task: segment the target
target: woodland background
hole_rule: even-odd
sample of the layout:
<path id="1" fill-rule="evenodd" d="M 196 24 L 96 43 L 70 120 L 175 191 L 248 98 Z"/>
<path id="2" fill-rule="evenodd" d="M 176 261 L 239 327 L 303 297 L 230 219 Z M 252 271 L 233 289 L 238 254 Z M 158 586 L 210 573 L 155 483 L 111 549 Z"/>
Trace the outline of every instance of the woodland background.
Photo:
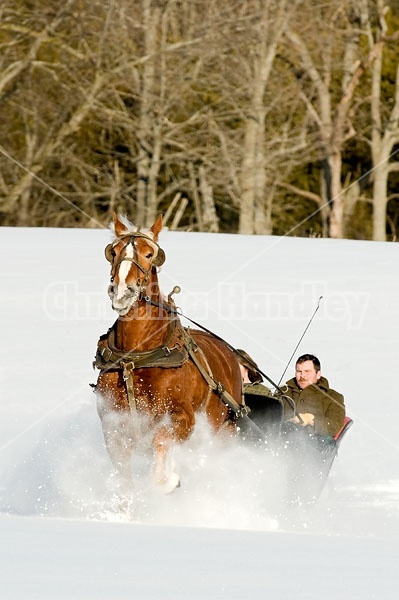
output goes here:
<path id="1" fill-rule="evenodd" d="M 160 211 L 170 229 L 383 240 L 397 240 L 399 226 L 399 1 L 370 0 L 73 0 L 2 0 L 0 7 L 0 224 L 8 226 L 107 227 L 114 209 L 146 227 Z"/>

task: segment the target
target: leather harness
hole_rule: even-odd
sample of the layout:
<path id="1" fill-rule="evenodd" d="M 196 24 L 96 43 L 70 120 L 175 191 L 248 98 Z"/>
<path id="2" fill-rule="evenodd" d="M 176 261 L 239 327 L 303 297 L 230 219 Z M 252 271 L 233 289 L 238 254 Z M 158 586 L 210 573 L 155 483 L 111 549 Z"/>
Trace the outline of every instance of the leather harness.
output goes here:
<path id="1" fill-rule="evenodd" d="M 137 410 L 134 392 L 133 375 L 135 369 L 156 367 L 167 368 L 181 367 L 190 358 L 209 387 L 207 403 L 212 392 L 214 392 L 228 408 L 228 418 L 234 422 L 239 418 L 247 416 L 250 410 L 245 404 L 239 404 L 224 387 L 221 382 L 217 381 L 214 377 L 208 362 L 201 348 L 196 343 L 191 334 L 189 328 L 182 327 L 177 315 L 169 316 L 168 335 L 164 344 L 148 351 L 120 351 L 115 344 L 115 329 L 116 323 L 99 339 L 93 367 L 98 368 L 101 372 L 112 371 L 121 371 L 126 388 L 130 408 L 133 413 Z"/>
<path id="2" fill-rule="evenodd" d="M 133 374 L 135 369 L 160 367 L 165 368 L 177 368 L 183 366 L 187 360 L 191 360 L 195 365 L 208 386 L 208 400 L 214 392 L 228 408 L 228 419 L 235 421 L 242 417 L 246 417 L 250 410 L 245 404 L 243 395 L 241 405 L 225 389 L 221 382 L 217 381 L 214 377 L 208 362 L 201 348 L 197 345 L 188 328 L 182 327 L 173 302 L 169 305 L 160 305 L 143 296 L 152 266 L 161 266 L 165 259 L 165 254 L 157 242 L 146 234 L 138 230 L 134 232 L 127 232 L 106 246 L 105 255 L 112 267 L 111 280 L 114 276 L 118 265 L 124 261 L 131 261 L 141 270 L 145 277 L 144 282 L 140 282 L 140 297 L 146 301 L 165 310 L 168 314 L 168 332 L 164 344 L 148 351 L 122 351 L 117 348 L 115 341 L 116 322 L 98 341 L 97 350 L 93 366 L 102 372 L 111 371 L 121 371 L 125 385 L 129 405 L 132 412 L 137 411 L 134 390 Z M 114 249 L 119 242 L 123 242 L 125 247 L 131 242 L 135 251 L 135 238 L 145 238 L 157 249 L 157 253 L 152 261 L 150 268 L 146 270 L 139 263 L 136 256 L 119 258 L 115 260 Z"/>

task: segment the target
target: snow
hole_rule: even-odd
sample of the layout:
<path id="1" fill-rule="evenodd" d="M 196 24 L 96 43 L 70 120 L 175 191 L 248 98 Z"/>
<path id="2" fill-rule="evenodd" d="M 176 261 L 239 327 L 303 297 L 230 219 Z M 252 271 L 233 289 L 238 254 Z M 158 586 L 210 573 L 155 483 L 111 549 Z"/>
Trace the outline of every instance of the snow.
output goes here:
<path id="1" fill-rule="evenodd" d="M 321 296 L 316 316 L 294 356 L 308 351 L 318 355 L 331 386 L 345 394 L 347 412 L 356 422 L 343 442 L 323 494 L 315 506 L 280 507 L 276 501 L 285 476 L 264 451 L 213 437 L 200 417 L 192 438 L 175 452 L 183 486 L 170 496 L 158 496 L 151 486 L 149 457 L 143 448 L 132 463 L 136 483 L 130 519 L 115 510 L 115 480 L 103 442 L 94 396 L 88 384 L 97 378 L 91 366 L 98 338 L 115 320 L 107 295 L 109 266 L 102 254 L 111 234 L 106 230 L 1 229 L 0 239 L 2 262 L 1 294 L 2 334 L 0 369 L 0 597 L 5 600 L 36 599 L 197 599 L 314 599 L 397 599 L 399 592 L 397 560 L 399 545 L 398 397 L 395 382 L 399 320 L 398 245 L 386 243 L 172 232 L 162 231 L 160 242 L 168 257 L 158 277 L 165 294 L 178 284 L 183 290 L 176 300 L 183 313 L 251 354 L 265 372 L 277 383 Z M 283 380 L 293 376 L 292 360 Z"/>

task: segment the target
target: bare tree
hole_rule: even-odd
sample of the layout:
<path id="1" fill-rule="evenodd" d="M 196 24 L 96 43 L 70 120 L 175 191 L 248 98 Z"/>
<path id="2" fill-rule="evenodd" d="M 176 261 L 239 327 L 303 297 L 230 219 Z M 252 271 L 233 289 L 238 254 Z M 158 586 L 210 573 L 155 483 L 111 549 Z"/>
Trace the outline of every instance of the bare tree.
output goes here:
<path id="1" fill-rule="evenodd" d="M 137 190 L 136 194 L 137 208 L 136 218 L 138 223 L 150 224 L 154 221 L 157 204 L 157 197 L 156 192 L 162 141 L 160 124 L 157 119 L 156 111 L 157 95 L 162 95 L 164 89 L 163 80 L 165 74 L 159 64 L 163 46 L 165 41 L 165 29 L 161 26 L 162 16 L 162 9 L 159 3 L 155 3 L 150 0 L 142 0 L 142 17 L 144 44 L 143 51 L 146 58 L 143 64 L 140 80 L 139 101 L 140 105 L 137 132 L 138 145 L 137 164 Z M 162 96 L 159 100 L 162 104 Z"/>
<path id="2" fill-rule="evenodd" d="M 367 19 L 367 37 L 372 58 L 371 71 L 371 133 L 370 142 L 373 165 L 372 179 L 373 183 L 373 239 L 377 241 L 386 241 L 388 190 L 388 183 L 389 175 L 394 172 L 399 172 L 399 162 L 390 159 L 395 145 L 399 143 L 399 62 L 398 58 L 399 46 L 399 39 L 398 32 L 390 34 L 387 21 L 387 16 L 389 8 L 385 0 L 376 0 L 375 7 L 376 11 L 374 24 L 367 2 L 364 2 L 363 9 Z M 393 46 L 392 50 L 396 61 L 396 68 L 395 79 L 392 85 L 391 104 L 382 97 L 382 75 L 384 54 L 388 51 L 389 46 Z"/>
<path id="3" fill-rule="evenodd" d="M 17 224 L 25 225 L 30 224 L 36 179 L 44 173 L 49 180 L 48 165 L 52 162 L 62 164 L 67 151 L 67 142 L 79 133 L 89 113 L 93 110 L 98 96 L 104 88 L 107 80 L 106 74 L 100 69 L 93 68 L 92 56 L 83 41 L 71 36 L 66 42 L 65 28 L 76 25 L 76 0 L 70 0 L 60 10 L 38 8 L 38 12 L 32 12 L 32 6 L 15 5 L 11 2 L 3 6 L 5 16 L 0 28 L 9 41 L 4 47 L 2 72 L 0 76 L 2 113 L 6 113 L 13 128 L 2 126 L 2 141 L 11 151 L 2 155 L 7 157 L 4 181 L 4 195 L 0 208 L 3 214 L 18 214 Z M 82 64 L 88 67 L 82 73 Z"/>
<path id="4" fill-rule="evenodd" d="M 361 0 L 335 0 L 329 3 L 306 0 L 216 0 L 184 2 L 177 0 L 67 0 L 62 7 L 44 0 L 3 0 L 0 7 L 0 213 L 3 223 L 15 225 L 85 225 L 108 223 L 112 209 L 127 213 L 144 226 L 164 211 L 171 227 L 249 233 L 269 233 L 289 230 L 315 210 L 321 211 L 325 234 L 337 237 L 345 235 L 345 217 L 358 199 L 350 172 L 342 171 L 342 157 L 350 138 L 360 126 L 352 110 L 356 89 L 366 96 L 363 72 L 367 50 L 372 52 L 373 103 L 371 144 L 374 164 L 375 232 L 385 227 L 386 202 L 379 190 L 386 190 L 388 177 L 398 162 L 387 159 L 397 143 L 398 74 L 395 85 L 394 102 L 388 105 L 383 92 L 384 74 L 380 58 L 395 41 L 388 28 L 384 1 L 378 0 L 380 19 L 373 21 L 372 3 Z M 320 191 L 299 181 L 308 163 L 319 160 L 324 174 Z M 365 98 L 360 98 L 365 119 L 363 134 L 369 126 Z"/>
<path id="5" fill-rule="evenodd" d="M 202 150 L 198 145 L 198 154 L 216 195 L 224 198 L 225 207 L 229 204 L 231 212 L 237 220 L 238 231 L 242 233 L 270 233 L 272 229 L 272 207 L 274 195 L 273 179 L 299 147 L 304 148 L 302 129 L 293 123 L 299 112 L 293 118 L 292 104 L 284 114 L 282 107 L 288 96 L 291 102 L 291 96 L 286 87 L 287 79 L 285 74 L 274 70 L 277 51 L 284 30 L 295 12 L 296 2 L 253 0 L 242 2 L 227 1 L 214 3 L 206 41 L 196 59 L 195 82 L 212 100 L 197 117 L 197 122 L 202 123 L 201 130 L 206 132 L 208 139 L 203 141 L 199 135 L 197 141 L 204 144 Z"/>
<path id="6" fill-rule="evenodd" d="M 349 0 L 343 3 L 331 2 L 320 7 L 319 19 L 311 18 L 308 10 L 315 11 L 315 2 L 309 3 L 304 18 L 309 20 L 307 25 L 303 20 L 286 31 L 286 39 L 290 42 L 291 51 L 289 55 L 303 101 L 319 133 L 319 146 L 323 175 L 321 194 L 322 204 L 329 207 L 328 232 L 329 237 L 344 238 L 344 191 L 342 183 L 342 154 L 345 144 L 355 133 L 351 118 L 351 108 L 355 91 L 364 69 L 361 59 L 360 36 L 362 25 L 362 13 L 357 2 Z M 339 77 L 341 84 L 336 84 Z"/>
<path id="7" fill-rule="evenodd" d="M 256 20 L 252 29 L 253 38 L 253 46 L 246 61 L 246 67 L 248 74 L 249 107 L 245 119 L 245 126 L 240 177 L 241 205 L 239 227 L 239 233 L 245 233 L 264 232 L 265 226 L 270 219 L 265 213 L 266 177 L 265 132 L 265 122 L 267 111 L 265 104 L 265 93 L 277 51 L 278 45 L 289 20 L 293 9 L 296 3 L 286 1 L 268 2 L 261 1 L 256 3 L 256 10 L 252 13 Z"/>

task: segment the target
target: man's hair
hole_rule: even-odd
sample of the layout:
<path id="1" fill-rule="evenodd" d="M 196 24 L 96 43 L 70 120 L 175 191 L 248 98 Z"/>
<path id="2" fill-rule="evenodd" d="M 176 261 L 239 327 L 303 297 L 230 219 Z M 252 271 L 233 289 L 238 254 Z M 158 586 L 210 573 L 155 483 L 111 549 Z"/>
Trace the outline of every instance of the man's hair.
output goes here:
<path id="1" fill-rule="evenodd" d="M 315 356 L 311 354 L 304 354 L 297 359 L 296 364 L 296 365 L 301 364 L 307 361 L 312 361 L 313 364 L 315 368 L 316 372 L 321 370 L 321 364 L 318 358 Z"/>
<path id="2" fill-rule="evenodd" d="M 248 373 L 248 377 L 251 383 L 260 383 L 263 381 L 263 377 L 261 375 L 258 371 L 258 366 L 252 358 L 248 353 L 241 349 L 237 349 L 237 356 L 238 360 L 241 364 L 243 366 L 247 369 Z"/>

